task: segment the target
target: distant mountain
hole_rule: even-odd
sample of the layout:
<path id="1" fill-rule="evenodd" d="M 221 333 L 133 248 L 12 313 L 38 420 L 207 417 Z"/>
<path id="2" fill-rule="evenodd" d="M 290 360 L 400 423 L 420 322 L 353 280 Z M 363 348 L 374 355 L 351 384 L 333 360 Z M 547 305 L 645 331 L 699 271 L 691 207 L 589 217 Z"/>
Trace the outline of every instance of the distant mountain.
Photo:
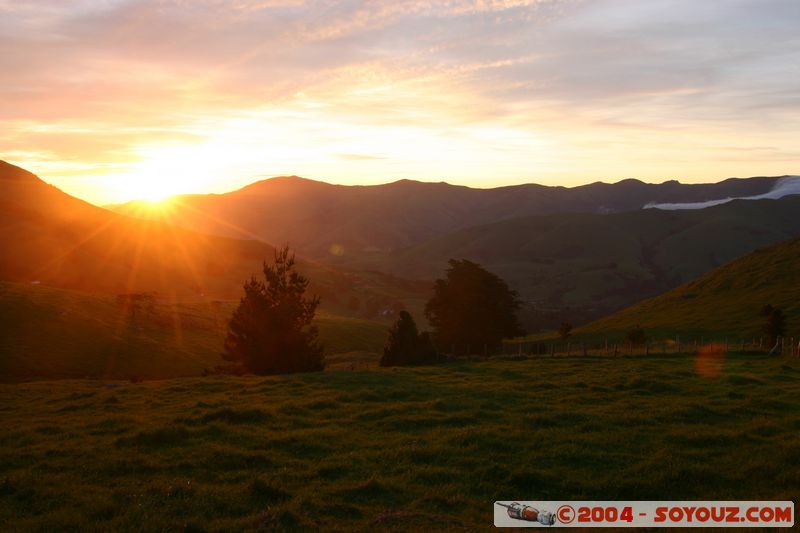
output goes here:
<path id="1" fill-rule="evenodd" d="M 415 285 L 402 279 L 430 280 L 441 275 L 449 258 L 472 258 L 509 281 L 526 300 L 526 324 L 547 327 L 566 319 L 579 325 L 673 288 L 749 251 L 800 235 L 800 195 L 773 200 L 730 200 L 737 197 L 780 196 L 794 187 L 791 176 L 731 179 L 715 184 L 684 185 L 674 181 L 656 185 L 628 179 L 614 184 L 597 183 L 571 188 L 530 185 L 483 189 L 405 180 L 378 186 L 337 186 L 294 176 L 269 179 L 227 194 L 178 196 L 162 212 L 134 202 L 114 209 L 139 219 L 113 215 L 67 196 L 35 179 L 37 192 L 18 206 L 6 205 L 2 211 L 23 213 L 0 225 L 0 235 L 11 235 L 15 257 L 1 268 L 16 268 L 13 279 L 39 279 L 43 269 L 61 286 L 124 288 L 137 278 L 155 286 L 160 279 L 176 280 L 191 293 L 234 287 L 229 295 L 240 290 L 232 281 L 248 274 L 272 248 L 253 239 L 279 243 L 288 242 L 302 254 L 328 264 L 304 263 L 326 299 L 363 316 L 374 316 L 410 303 L 418 315 L 430 288 L 424 281 Z M 699 202 L 724 202 L 705 209 L 641 209 L 645 206 L 695 204 Z M 10 191 L 31 179 L 8 179 L 2 182 Z M 141 244 L 142 268 L 129 268 Z M 29 245 L 46 254 L 47 262 L 26 251 Z M 78 222 L 69 223 L 71 209 L 81 213 Z M 55 207 L 46 207 L 48 195 L 59 198 Z M 211 232 L 233 238 L 208 237 Z M 53 257 L 65 264 L 52 267 Z M 102 254 L 118 254 L 113 261 Z"/>
<path id="2" fill-rule="evenodd" d="M 739 200 L 702 210 L 667 211 L 650 209 L 607 215 L 585 214 L 563 214 L 520 218 L 466 229 L 394 253 L 362 259 L 358 266 L 415 277 L 429 278 L 441 275 L 449 258 L 466 258 L 480 263 L 507 280 L 526 300 L 532 313 L 528 323 L 550 326 L 564 320 L 580 323 L 602 316 L 645 298 L 660 294 L 757 248 L 800 236 L 800 196 L 792 196 L 777 200 Z"/>
<path id="3" fill-rule="evenodd" d="M 147 218 L 169 219 L 182 226 L 193 230 L 239 238 L 253 238 L 275 243 L 289 242 L 301 252 L 314 259 L 332 259 L 391 251 L 415 245 L 461 229 L 524 216 L 571 212 L 592 213 L 609 213 L 637 210 L 648 204 L 697 202 L 763 194 L 773 189 L 780 177 L 764 177 L 745 179 L 729 179 L 719 183 L 688 185 L 672 181 L 661 184 L 649 184 L 630 179 L 613 184 L 597 183 L 570 188 L 530 184 L 489 189 L 478 189 L 441 183 L 427 183 L 404 180 L 377 186 L 340 186 L 291 176 L 268 179 L 227 194 L 178 196 L 172 200 L 170 213 L 162 214 L 145 209 L 137 202 L 111 207 L 118 212 Z"/>
<path id="4" fill-rule="evenodd" d="M 713 338 L 719 340 L 728 337 L 731 341 L 763 336 L 762 327 L 765 320 L 759 313 L 762 307 L 767 304 L 782 308 L 787 316 L 787 334 L 797 337 L 800 333 L 800 240 L 792 240 L 750 253 L 664 294 L 642 302 L 581 328 L 577 333 L 581 335 L 600 334 L 610 336 L 621 335 L 640 324 L 648 335 L 662 338 L 683 335 L 685 340 L 704 335 L 706 339 Z"/>
<path id="5" fill-rule="evenodd" d="M 167 298 L 239 298 L 243 281 L 260 271 L 263 261 L 272 259 L 275 248 L 262 242 L 207 235 L 158 221 L 137 219 L 110 212 L 70 196 L 19 167 L 0 161 L 0 248 L 4 251 L 0 263 L 0 280 L 45 284 L 53 286 L 109 293 L 156 292 Z M 300 260 L 300 269 L 309 274 L 314 284 L 312 289 L 323 296 L 324 306 L 349 310 L 358 315 L 367 309 L 371 315 L 397 307 L 399 300 L 408 295 L 419 298 L 427 287 L 376 274 L 360 274 Z"/>

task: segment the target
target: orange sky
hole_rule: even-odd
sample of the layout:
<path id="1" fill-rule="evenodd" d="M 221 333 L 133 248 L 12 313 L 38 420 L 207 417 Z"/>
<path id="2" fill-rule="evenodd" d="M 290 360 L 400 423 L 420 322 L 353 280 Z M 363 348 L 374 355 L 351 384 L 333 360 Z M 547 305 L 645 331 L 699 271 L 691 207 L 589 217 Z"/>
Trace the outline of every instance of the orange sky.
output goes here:
<path id="1" fill-rule="evenodd" d="M 450 182 L 483 187 L 529 182 L 570 185 L 635 177 L 645 180 L 717 181 L 729 176 L 800 174 L 800 37 L 794 25 L 800 18 L 800 2 L 789 0 L 701 2 L 686 0 L 568 0 L 333 2 L 273 1 L 57 0 L 24 3 L 0 0 L 0 158 L 31 170 L 70 193 L 100 204 L 186 192 L 223 192 L 269 176 L 291 174 L 345 184 L 378 183 L 404 178 Z"/>

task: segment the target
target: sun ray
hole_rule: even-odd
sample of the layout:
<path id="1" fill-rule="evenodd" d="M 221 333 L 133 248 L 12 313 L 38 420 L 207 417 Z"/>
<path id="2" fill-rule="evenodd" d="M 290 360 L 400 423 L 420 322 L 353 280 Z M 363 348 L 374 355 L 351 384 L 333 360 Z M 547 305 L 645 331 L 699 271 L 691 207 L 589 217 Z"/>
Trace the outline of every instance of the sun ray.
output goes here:
<path id="1" fill-rule="evenodd" d="M 175 205 L 191 213 L 202 216 L 207 220 L 212 221 L 225 228 L 230 229 L 240 234 L 240 238 L 245 237 L 253 240 L 262 241 L 263 237 L 231 222 L 227 220 L 202 210 L 189 204 L 177 201 Z M 169 216 L 178 218 L 174 213 Z"/>
<path id="2" fill-rule="evenodd" d="M 205 281 L 204 283 L 203 275 L 199 272 L 195 263 L 196 257 L 193 258 L 184 241 L 183 237 L 188 234 L 185 230 L 180 230 L 172 225 L 166 225 L 173 245 L 179 253 L 179 257 L 190 273 L 197 287 L 202 293 L 206 293 Z M 179 234 L 184 232 L 184 236 Z"/>
<path id="3" fill-rule="evenodd" d="M 142 256 L 142 251 L 144 247 L 149 223 L 144 220 L 143 226 L 139 226 L 139 238 L 137 242 L 132 263 L 130 267 L 130 271 L 125 286 L 125 293 L 129 294 L 135 291 L 134 290 L 138 275 L 138 271 Z"/>
<path id="4" fill-rule="evenodd" d="M 70 255 L 76 252 L 79 248 L 93 240 L 109 228 L 114 223 L 113 218 L 109 218 L 96 228 L 73 244 L 68 248 L 60 253 L 55 255 L 46 263 L 38 268 L 33 274 L 34 280 L 42 277 L 53 267 L 57 264 L 62 264 L 65 259 Z"/>

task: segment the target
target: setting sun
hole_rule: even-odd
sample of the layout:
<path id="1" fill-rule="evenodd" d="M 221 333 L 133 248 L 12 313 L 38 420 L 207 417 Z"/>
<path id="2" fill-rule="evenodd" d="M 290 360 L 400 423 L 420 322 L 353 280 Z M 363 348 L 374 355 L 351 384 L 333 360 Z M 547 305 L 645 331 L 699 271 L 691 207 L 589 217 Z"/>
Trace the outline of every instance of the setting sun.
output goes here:
<path id="1" fill-rule="evenodd" d="M 138 178 L 131 178 L 131 182 L 120 188 L 121 192 L 127 199 L 134 200 L 144 200 L 151 203 L 159 203 L 180 192 L 169 183 L 165 183 L 156 176 L 152 175 Z"/>
<path id="2" fill-rule="evenodd" d="M 140 161 L 133 164 L 130 171 L 110 176 L 108 182 L 111 186 L 109 193 L 121 201 L 142 200 L 153 202 L 160 202 L 172 196 L 184 193 L 203 192 L 214 178 L 224 173 L 224 162 L 233 156 L 221 147 L 205 145 L 149 146 L 138 151 Z"/>

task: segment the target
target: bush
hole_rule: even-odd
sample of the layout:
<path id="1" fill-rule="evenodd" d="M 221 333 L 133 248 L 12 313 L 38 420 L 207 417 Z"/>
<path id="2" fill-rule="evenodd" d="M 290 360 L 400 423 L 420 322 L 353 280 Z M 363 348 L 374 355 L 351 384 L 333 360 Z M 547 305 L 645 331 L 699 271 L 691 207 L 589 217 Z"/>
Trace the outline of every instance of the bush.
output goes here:
<path id="1" fill-rule="evenodd" d="M 562 340 L 566 340 L 571 334 L 573 327 L 569 322 L 563 321 L 560 326 L 558 332 L 559 336 Z"/>
<path id="2" fill-rule="evenodd" d="M 392 366 L 400 366 L 431 363 L 438 359 L 438 355 L 428 332 L 418 333 L 417 327 L 411 315 L 405 311 L 400 311 L 398 320 L 390 330 L 380 365 L 385 367 Z"/>
<path id="3" fill-rule="evenodd" d="M 628 341 L 635 345 L 639 345 L 643 344 L 647 341 L 647 337 L 644 330 L 641 326 L 637 325 L 627 333 L 626 338 Z"/>
<path id="4" fill-rule="evenodd" d="M 763 327 L 764 333 L 768 336 L 770 345 L 775 345 L 779 337 L 786 335 L 786 316 L 781 308 L 774 307 L 769 303 L 762 308 L 761 314 L 765 317 L 766 321 Z"/>

